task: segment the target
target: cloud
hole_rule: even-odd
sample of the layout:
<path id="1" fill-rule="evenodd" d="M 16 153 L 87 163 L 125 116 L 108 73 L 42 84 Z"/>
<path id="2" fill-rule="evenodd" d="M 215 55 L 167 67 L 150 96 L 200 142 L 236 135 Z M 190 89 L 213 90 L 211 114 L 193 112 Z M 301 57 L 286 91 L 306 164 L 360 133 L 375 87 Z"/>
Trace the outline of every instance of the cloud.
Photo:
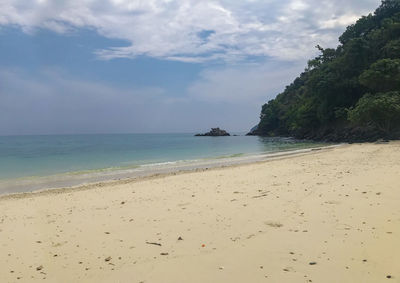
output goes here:
<path id="1" fill-rule="evenodd" d="M 239 66 L 231 67 L 220 69 L 209 69 L 202 72 L 199 79 L 188 87 L 188 93 L 190 97 L 199 100 L 213 103 L 217 102 L 226 103 L 232 103 L 240 105 L 246 104 L 255 105 L 259 105 L 275 97 L 277 93 L 281 92 L 285 85 L 289 84 L 304 68 L 303 63 L 290 64 L 289 66 L 281 64 L 278 62 L 269 62 L 261 65 Z"/>
<path id="2" fill-rule="evenodd" d="M 357 15 L 342 15 L 344 16 L 337 17 L 332 19 L 326 20 L 320 22 L 320 26 L 327 29 L 331 28 L 344 27 L 350 25 L 354 23 L 358 20 L 359 16 Z"/>
<path id="3" fill-rule="evenodd" d="M 380 4 L 379 0 L 350 1 L 346 0 L 246 0 L 239 1 L 217 0 L 106 0 L 102 1 L 80 0 L 59 1 L 41 0 L 34 1 L 14 0 L 2 0 L 0 4 L 0 25 L 17 25 L 26 32 L 33 33 L 39 28 L 49 29 L 59 33 L 68 34 L 79 28 L 88 28 L 96 30 L 101 36 L 126 40 L 131 44 L 127 46 L 113 46 L 96 52 L 102 59 L 123 58 L 132 58 L 141 55 L 162 59 L 189 62 L 199 62 L 219 60 L 230 62 L 242 61 L 251 56 L 261 56 L 284 60 L 297 60 L 307 58 L 314 54 L 313 46 L 320 44 L 324 46 L 335 46 L 338 35 L 345 27 L 359 16 L 370 12 Z"/>
<path id="4" fill-rule="evenodd" d="M 154 108 L 162 108 L 169 103 L 163 89 L 157 88 L 120 88 L 97 82 L 84 81 L 74 78 L 58 69 L 48 69 L 36 74 L 28 73 L 17 69 L 9 70 L 0 69 L 0 134 L 64 133 L 79 133 L 83 132 L 92 133 L 131 131 L 135 129 L 139 131 L 145 129 L 147 125 L 154 125 L 159 118 L 154 116 L 152 112 Z"/>
<path id="5" fill-rule="evenodd" d="M 0 69 L 0 135 L 31 134 L 123 133 L 198 132 L 204 131 L 217 125 L 232 131 L 245 131 L 257 122 L 262 99 L 255 103 L 246 103 L 234 100 L 229 102 L 196 96 L 195 85 L 193 96 L 173 96 L 163 89 L 155 87 L 120 87 L 102 82 L 90 81 L 85 81 L 72 76 L 61 69 L 48 68 L 40 72 L 33 73 L 17 69 Z M 216 94 L 216 90 L 210 81 L 207 89 Z M 224 76 L 228 77 L 230 72 L 221 71 L 220 77 Z"/>
<path id="6" fill-rule="evenodd" d="M 201 0 L 106 0 L 102 1 L 82 0 L 57 1 L 45 0 L 0 0 L 0 27 L 16 26 L 26 33 L 34 35 L 40 29 L 51 30 L 61 35 L 70 36 L 80 29 L 90 29 L 107 38 L 120 39 L 128 43 L 124 46 L 110 46 L 100 50 L 92 50 L 100 59 L 133 58 L 140 56 L 191 63 L 207 63 L 197 67 L 203 70 L 195 81 L 182 83 L 172 90 L 155 87 L 122 87 L 115 84 L 95 81 L 85 81 L 60 69 L 48 69 L 43 65 L 34 70 L 0 69 L 0 134 L 75 133 L 162 132 L 200 132 L 217 125 L 230 131 L 244 131 L 257 123 L 261 105 L 276 95 L 303 70 L 306 61 L 317 52 L 313 46 L 334 47 L 341 32 L 361 15 L 371 13 L 379 4 L 381 0 Z"/>

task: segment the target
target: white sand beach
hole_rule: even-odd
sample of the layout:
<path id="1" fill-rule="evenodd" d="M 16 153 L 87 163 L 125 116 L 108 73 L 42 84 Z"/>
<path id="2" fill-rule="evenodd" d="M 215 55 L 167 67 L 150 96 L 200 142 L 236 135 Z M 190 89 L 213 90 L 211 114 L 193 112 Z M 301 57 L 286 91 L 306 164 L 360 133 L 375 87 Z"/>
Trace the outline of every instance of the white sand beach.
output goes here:
<path id="1" fill-rule="evenodd" d="M 400 141 L 380 144 L 356 144 L 316 151 L 300 156 L 287 156 L 279 159 L 215 169 L 85 186 L 78 188 L 5 196 L 0 197 L 0 282 L 97 282 L 177 283 L 182 282 L 346 282 L 400 282 Z"/>

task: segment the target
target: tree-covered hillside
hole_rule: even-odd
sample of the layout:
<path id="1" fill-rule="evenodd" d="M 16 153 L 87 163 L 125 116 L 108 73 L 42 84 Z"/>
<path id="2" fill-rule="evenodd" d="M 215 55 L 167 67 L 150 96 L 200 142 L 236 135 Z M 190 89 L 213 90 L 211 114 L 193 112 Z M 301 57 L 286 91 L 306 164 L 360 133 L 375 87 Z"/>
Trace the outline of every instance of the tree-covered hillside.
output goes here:
<path id="1" fill-rule="evenodd" d="M 300 76 L 280 94 L 262 107 L 261 118 L 258 129 L 253 133 L 259 135 L 290 136 L 301 138 L 331 140 L 373 140 L 379 138 L 398 138 L 400 130 L 400 0 L 384 0 L 379 8 L 372 14 L 362 17 L 354 24 L 348 27 L 339 39 L 340 45 L 335 49 L 327 49 L 317 46 L 320 51 L 321 55 L 308 62 L 308 66 Z"/>

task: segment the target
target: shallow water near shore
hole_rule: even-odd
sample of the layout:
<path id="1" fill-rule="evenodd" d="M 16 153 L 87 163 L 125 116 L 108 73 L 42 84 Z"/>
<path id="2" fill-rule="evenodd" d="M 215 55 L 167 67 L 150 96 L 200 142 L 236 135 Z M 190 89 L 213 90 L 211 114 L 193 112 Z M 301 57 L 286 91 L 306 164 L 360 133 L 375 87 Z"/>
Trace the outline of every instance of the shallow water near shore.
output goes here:
<path id="1" fill-rule="evenodd" d="M 324 146 L 328 144 L 297 140 L 289 138 L 270 138 L 249 136 L 213 137 L 195 137 L 191 134 L 106 134 L 102 135 L 63 135 L 41 136 L 0 136 L 0 194 L 18 192 L 23 192 L 54 187 L 78 185 L 84 183 L 111 180 L 184 170 L 188 170 L 246 162 L 256 161 L 266 154 Z"/>

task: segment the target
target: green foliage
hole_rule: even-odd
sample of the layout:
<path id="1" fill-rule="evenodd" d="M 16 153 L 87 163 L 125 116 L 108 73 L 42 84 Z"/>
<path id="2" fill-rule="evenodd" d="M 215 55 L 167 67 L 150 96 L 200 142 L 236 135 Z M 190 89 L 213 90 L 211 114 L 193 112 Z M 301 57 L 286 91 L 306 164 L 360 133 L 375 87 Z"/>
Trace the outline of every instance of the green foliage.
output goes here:
<path id="1" fill-rule="evenodd" d="M 373 29 L 375 25 L 375 19 L 371 14 L 367 16 L 364 16 L 358 20 L 355 24 L 348 26 L 346 30 L 339 38 L 340 43 L 344 44 L 353 39 L 364 35 Z"/>
<path id="2" fill-rule="evenodd" d="M 382 92 L 400 89 L 400 59 L 382 59 L 372 64 L 370 68 L 362 73 L 359 79 L 361 84 L 367 87 L 373 91 Z"/>
<path id="3" fill-rule="evenodd" d="M 400 91 L 393 91 L 395 92 L 390 92 L 374 94 L 367 94 L 361 98 L 354 109 L 349 110 L 348 115 L 350 121 L 358 125 L 371 125 L 388 134 L 396 130 L 400 127 Z"/>
<path id="4" fill-rule="evenodd" d="M 278 110 L 279 110 L 276 106 L 276 102 L 272 100 L 267 104 L 264 105 L 262 111 L 261 117 L 261 121 L 258 127 L 262 132 L 268 133 L 278 128 L 279 127 Z"/>
<path id="5" fill-rule="evenodd" d="M 383 49 L 382 50 L 382 56 L 386 58 L 392 58 L 390 59 L 398 58 L 400 53 L 400 39 L 396 40 L 393 40 L 387 43 Z"/>
<path id="6" fill-rule="evenodd" d="M 340 127 L 344 128 L 355 124 L 361 125 L 356 118 L 356 112 L 370 114 L 374 112 L 361 110 L 366 109 L 365 105 L 359 106 L 361 102 L 366 101 L 366 93 L 384 93 L 392 91 L 400 91 L 400 0 L 384 0 L 379 8 L 373 14 L 363 17 L 353 25 L 349 26 L 340 38 L 341 44 L 335 49 L 329 48 L 325 49 L 318 45 L 317 47 L 321 54 L 308 62 L 308 66 L 302 74 L 280 94 L 262 107 L 259 133 L 266 135 L 287 135 L 312 138 L 322 130 L 334 130 Z M 352 124 L 347 118 L 347 109 L 353 109 L 351 113 Z M 397 99 L 392 99 L 392 103 L 399 103 Z M 375 100 L 377 102 L 387 101 L 387 97 L 383 100 Z M 380 122 L 378 128 L 384 128 Z M 375 121 L 373 117 L 369 117 L 371 121 Z M 367 101 L 372 102 L 371 97 Z M 368 116 L 362 116 L 364 120 Z M 378 127 L 377 123 L 373 124 Z M 361 123 L 365 125 L 369 123 Z"/>
<path id="7" fill-rule="evenodd" d="M 381 6 L 377 8 L 377 9 L 375 12 L 376 17 L 381 20 L 382 19 L 391 17 L 400 10 L 400 1 L 398 0 L 383 0 Z"/>

